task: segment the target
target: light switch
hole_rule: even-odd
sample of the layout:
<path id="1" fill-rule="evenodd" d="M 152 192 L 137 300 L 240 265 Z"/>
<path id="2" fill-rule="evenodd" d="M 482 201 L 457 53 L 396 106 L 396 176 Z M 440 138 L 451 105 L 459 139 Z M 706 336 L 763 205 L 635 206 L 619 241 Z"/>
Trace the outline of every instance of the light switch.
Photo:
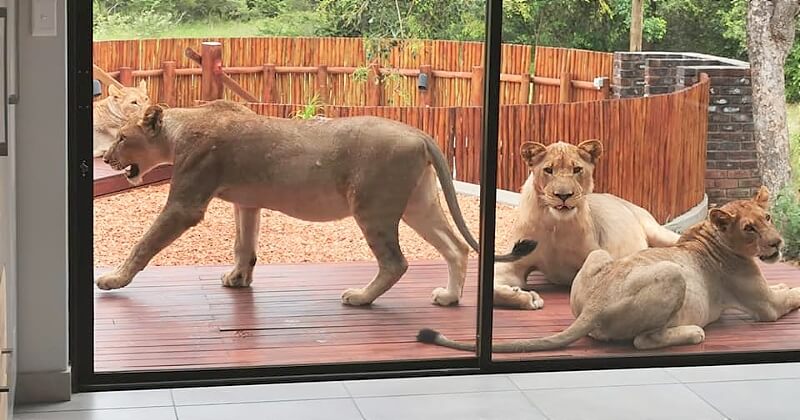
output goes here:
<path id="1" fill-rule="evenodd" d="M 31 20 L 32 36 L 39 37 L 53 37 L 57 36 L 57 0 L 32 0 L 31 9 Z"/>

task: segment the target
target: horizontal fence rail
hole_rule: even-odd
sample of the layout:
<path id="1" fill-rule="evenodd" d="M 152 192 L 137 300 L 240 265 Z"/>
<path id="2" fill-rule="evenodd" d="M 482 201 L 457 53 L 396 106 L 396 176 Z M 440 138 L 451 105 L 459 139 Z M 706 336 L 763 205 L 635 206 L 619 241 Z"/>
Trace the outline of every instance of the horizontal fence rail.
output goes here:
<path id="1" fill-rule="evenodd" d="M 126 85 L 136 85 L 141 80 L 147 80 L 150 95 L 156 101 L 176 106 L 188 106 L 201 98 L 201 69 L 183 54 L 187 48 L 198 50 L 203 41 L 220 42 L 223 46 L 221 65 L 226 73 L 245 90 L 263 102 L 280 103 L 311 103 L 315 98 L 322 104 L 347 106 L 474 106 L 481 103 L 483 68 L 483 44 L 476 42 L 422 40 L 404 42 L 390 49 L 385 57 L 369 61 L 367 47 L 361 38 L 178 38 L 94 42 L 94 64 Z M 502 51 L 501 101 L 505 104 L 519 104 L 606 99 L 612 70 L 612 54 L 536 46 L 534 64 L 533 47 L 525 45 L 505 44 Z M 421 73 L 427 74 L 428 89 L 418 89 L 418 78 Z M 226 91 L 226 99 L 241 100 L 232 91 Z M 594 85 L 595 78 L 606 78 L 601 88 Z"/>
<path id="2" fill-rule="evenodd" d="M 639 98 L 555 104 L 506 105 L 501 107 L 498 153 L 498 188 L 514 191 L 520 190 L 529 173 L 518 152 L 524 141 L 536 141 L 548 144 L 559 140 L 575 144 L 587 139 L 600 139 L 606 151 L 595 169 L 596 191 L 615 194 L 651 211 L 659 222 L 665 223 L 684 213 L 702 201 L 704 193 L 704 179 L 706 160 L 707 110 L 709 95 L 709 83 L 706 77 L 698 84 L 670 94 Z M 327 117 L 373 115 L 404 122 L 431 135 L 444 153 L 457 180 L 478 184 L 480 180 L 481 107 L 358 107 L 324 106 L 319 111 Z M 291 119 L 303 110 L 303 105 L 249 103 L 258 114 Z"/>

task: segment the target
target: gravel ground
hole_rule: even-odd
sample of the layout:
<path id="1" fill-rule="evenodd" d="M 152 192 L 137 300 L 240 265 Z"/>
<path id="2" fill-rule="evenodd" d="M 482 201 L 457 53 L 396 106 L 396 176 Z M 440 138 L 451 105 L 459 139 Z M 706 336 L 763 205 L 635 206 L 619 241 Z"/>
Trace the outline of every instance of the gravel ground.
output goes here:
<path id="1" fill-rule="evenodd" d="M 375 260 L 352 217 L 336 222 L 320 223 L 300 221 L 277 212 L 262 210 L 258 255 L 259 264 L 280 263 L 370 261 Z M 166 201 L 169 183 L 141 188 L 94 200 L 94 220 L 95 266 L 110 267 L 120 264 L 134 245 L 144 234 L 158 214 Z M 157 266 L 188 265 L 233 265 L 233 253 L 235 225 L 232 204 L 213 199 L 203 221 L 157 255 L 149 264 Z M 400 224 L 400 244 L 408 260 L 431 259 L 441 258 L 434 248 L 424 241 L 406 225 Z M 497 205 L 497 242 L 499 251 L 505 251 L 511 243 L 510 233 L 514 218 L 514 207 Z M 479 201 L 477 197 L 458 194 L 459 202 L 471 232 L 477 237 L 479 222 Z M 443 195 L 440 199 L 446 212 Z"/>

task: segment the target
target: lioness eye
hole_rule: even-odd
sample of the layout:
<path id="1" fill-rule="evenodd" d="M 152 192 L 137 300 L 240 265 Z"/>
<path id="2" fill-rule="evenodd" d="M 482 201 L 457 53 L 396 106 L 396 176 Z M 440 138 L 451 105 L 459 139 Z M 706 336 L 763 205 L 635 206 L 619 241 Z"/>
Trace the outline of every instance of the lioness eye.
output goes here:
<path id="1" fill-rule="evenodd" d="M 767 222 L 771 221 L 771 216 L 770 214 L 766 214 L 765 219 L 766 217 L 766 221 L 769 221 Z"/>
<path id="2" fill-rule="evenodd" d="M 573 172 L 574 174 L 578 174 L 582 172 L 583 168 L 581 167 L 577 167 L 577 166 L 573 168 Z"/>
<path id="3" fill-rule="evenodd" d="M 745 226 L 745 230 L 749 232 L 755 232 L 755 228 L 754 225 L 750 224 L 749 224 Z"/>
<path id="4" fill-rule="evenodd" d="M 548 174 L 552 174 L 553 172 L 553 168 L 551 167 L 545 167 L 544 170 L 545 173 Z"/>
<path id="5" fill-rule="evenodd" d="M 138 105 L 138 103 L 135 99 L 133 102 L 132 100 L 132 104 L 137 105 Z"/>

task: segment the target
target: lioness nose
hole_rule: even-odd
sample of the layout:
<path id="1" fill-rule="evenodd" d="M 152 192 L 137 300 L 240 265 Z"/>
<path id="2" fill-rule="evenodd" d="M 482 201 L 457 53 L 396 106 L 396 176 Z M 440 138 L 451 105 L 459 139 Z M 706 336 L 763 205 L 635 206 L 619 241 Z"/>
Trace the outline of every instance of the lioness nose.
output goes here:
<path id="1" fill-rule="evenodd" d="M 555 195 L 565 202 L 568 199 L 573 196 L 573 193 L 571 192 L 567 192 L 569 193 L 556 193 Z"/>
<path id="2" fill-rule="evenodd" d="M 769 246 L 777 248 L 781 246 L 783 242 L 784 241 L 780 238 L 779 238 L 772 240 L 769 244 Z"/>

